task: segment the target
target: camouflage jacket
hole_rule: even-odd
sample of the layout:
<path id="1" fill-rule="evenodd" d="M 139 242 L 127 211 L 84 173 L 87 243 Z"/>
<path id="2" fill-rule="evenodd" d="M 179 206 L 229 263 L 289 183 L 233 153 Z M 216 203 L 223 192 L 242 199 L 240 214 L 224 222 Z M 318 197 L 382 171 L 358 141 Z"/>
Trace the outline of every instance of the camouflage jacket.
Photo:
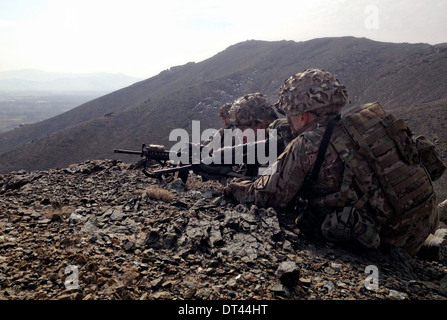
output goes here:
<path id="1" fill-rule="evenodd" d="M 315 182 L 310 185 L 304 185 L 305 179 L 312 170 L 326 126 L 317 124 L 307 130 L 292 141 L 274 164 L 274 173 L 269 176 L 263 176 L 254 181 L 235 180 L 225 188 L 225 194 L 232 197 L 241 203 L 253 203 L 261 207 L 272 207 L 279 210 L 294 208 L 297 197 L 304 194 L 309 202 L 308 213 L 312 218 L 312 223 L 307 223 L 305 218 L 302 227 L 307 228 L 314 228 L 310 232 L 314 234 L 319 233 L 329 241 L 353 241 L 370 248 L 376 248 L 380 245 L 381 241 L 405 248 L 410 254 L 414 255 L 427 237 L 437 225 L 435 200 L 418 209 L 420 213 L 409 215 L 407 220 L 403 217 L 397 220 L 377 221 L 376 217 L 374 212 L 366 212 L 347 206 L 340 209 L 331 203 L 331 197 L 336 197 L 342 187 L 344 171 L 344 163 L 335 149 L 333 141 L 345 134 L 341 124 L 335 127 L 319 174 Z M 379 193 L 375 195 L 375 203 L 382 203 L 385 195 Z M 359 201 L 351 184 L 349 189 L 354 201 Z M 382 222 L 388 224 L 382 229 Z"/>
<path id="2" fill-rule="evenodd" d="M 288 144 L 285 150 L 278 158 L 277 162 L 273 165 L 275 172 L 271 175 L 265 175 L 253 182 L 247 181 L 234 180 L 232 184 L 227 187 L 226 194 L 230 195 L 236 199 L 239 203 L 253 203 L 262 207 L 273 207 L 276 209 L 282 209 L 286 208 L 300 190 L 303 185 L 305 178 L 312 168 L 314 163 L 325 128 L 323 125 L 315 125 L 315 127 L 310 129 L 296 138 Z M 323 196 L 338 191 L 341 182 L 340 180 L 343 170 L 343 164 L 334 149 L 329 149 L 327 153 L 323 166 L 328 169 L 321 173 L 317 182 L 319 186 L 316 196 Z"/>
<path id="3" fill-rule="evenodd" d="M 280 118 L 271 123 L 267 129 L 269 131 L 274 130 L 278 131 L 277 132 L 278 153 L 282 153 L 285 149 L 285 148 L 294 138 L 288 120 L 285 118 Z"/>
<path id="4" fill-rule="evenodd" d="M 230 129 L 230 130 L 235 128 L 234 124 L 229 124 L 225 126 L 216 131 L 213 136 L 206 140 L 201 144 L 204 146 L 209 145 L 212 141 L 213 143 L 212 147 L 216 149 L 224 147 L 225 130 Z M 234 145 L 235 143 L 235 139 L 233 138 L 232 140 Z"/>

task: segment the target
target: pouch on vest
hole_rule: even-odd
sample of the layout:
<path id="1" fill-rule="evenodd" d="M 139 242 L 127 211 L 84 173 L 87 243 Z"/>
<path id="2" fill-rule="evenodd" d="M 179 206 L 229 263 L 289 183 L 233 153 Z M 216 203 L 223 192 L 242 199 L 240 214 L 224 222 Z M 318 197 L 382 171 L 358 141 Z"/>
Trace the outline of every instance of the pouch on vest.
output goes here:
<path id="1" fill-rule="evenodd" d="M 373 220 L 368 216 L 352 207 L 347 206 L 340 211 L 335 211 L 327 215 L 321 227 L 321 232 L 325 238 L 331 241 L 348 241 L 353 240 L 368 248 L 378 248 L 380 244 L 380 236 Z"/>
<path id="2" fill-rule="evenodd" d="M 343 180 L 337 203 L 338 208 L 351 206 L 368 215 L 376 222 L 376 226 L 380 231 L 380 224 L 397 225 L 404 219 L 408 219 L 413 214 L 411 209 L 430 201 L 434 195 L 432 181 L 424 166 L 413 136 L 405 121 L 401 120 L 396 120 L 392 114 L 386 114 L 379 103 L 370 103 L 359 106 L 344 108 L 342 116 L 342 123 L 345 134 L 341 134 L 331 142 L 345 165 Z M 356 197 L 352 196 L 354 190 Z"/>
<path id="3" fill-rule="evenodd" d="M 420 154 L 421 160 L 424 166 L 427 170 L 433 182 L 434 181 L 440 178 L 446 169 L 446 167 L 435 148 L 434 144 L 424 136 L 418 136 L 416 139 L 416 145 L 418 150 Z"/>

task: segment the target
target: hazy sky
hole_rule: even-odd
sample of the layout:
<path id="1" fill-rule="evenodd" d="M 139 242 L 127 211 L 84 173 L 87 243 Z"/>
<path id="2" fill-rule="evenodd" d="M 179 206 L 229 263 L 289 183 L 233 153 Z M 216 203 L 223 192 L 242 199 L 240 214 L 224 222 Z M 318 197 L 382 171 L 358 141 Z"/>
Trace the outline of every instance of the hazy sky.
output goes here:
<path id="1" fill-rule="evenodd" d="M 172 66 L 181 65 L 191 61 L 199 62 L 212 56 L 236 43 L 250 39 L 274 41 L 279 40 L 303 41 L 321 37 L 336 36 L 348 36 L 366 37 L 374 40 L 390 42 L 428 43 L 433 44 L 447 42 L 447 0 L 298 0 L 267 1 L 257 0 L 170 0 L 163 1 L 141 0 L 0 0 L 0 71 L 29 68 L 47 71 L 78 72 L 116 72 L 147 79 Z"/>

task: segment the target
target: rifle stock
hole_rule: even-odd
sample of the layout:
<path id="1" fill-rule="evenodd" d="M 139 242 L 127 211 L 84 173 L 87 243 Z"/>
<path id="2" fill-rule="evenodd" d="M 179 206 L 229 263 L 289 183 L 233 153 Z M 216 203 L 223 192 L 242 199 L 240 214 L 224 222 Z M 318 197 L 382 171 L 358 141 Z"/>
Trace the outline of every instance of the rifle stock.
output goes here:
<path id="1" fill-rule="evenodd" d="M 180 157 L 182 152 L 181 150 L 177 152 L 170 151 L 166 151 L 163 145 L 148 144 L 150 145 L 143 144 L 140 151 L 121 149 L 114 149 L 114 153 L 138 155 L 145 158 L 142 171 L 147 177 L 151 177 L 159 179 L 163 179 L 163 175 L 170 174 L 178 172 L 178 177 L 186 182 L 190 170 L 197 174 L 204 174 L 210 176 L 216 175 L 217 180 L 223 176 L 235 177 L 247 179 L 250 179 L 257 175 L 258 164 L 247 164 L 248 169 L 247 176 L 236 172 L 231 169 L 227 169 L 232 166 L 227 164 L 220 165 L 214 164 L 210 165 L 206 165 L 201 162 L 198 164 L 185 164 L 179 163 L 177 167 L 165 169 L 156 170 L 151 173 L 147 171 L 147 164 L 149 160 L 155 160 L 164 167 L 169 159 L 171 155 Z M 251 145 L 247 144 L 246 144 L 220 149 L 214 151 L 221 156 L 221 163 L 224 163 L 224 155 L 229 152 L 232 154 L 231 159 L 232 163 L 236 161 L 235 153 L 242 151 L 242 160 L 245 164 L 248 160 L 246 155 Z M 254 144 L 268 143 L 267 139 Z M 219 168 L 225 169 L 220 174 Z M 188 147 L 190 152 L 191 150 L 191 143 Z M 201 151 L 204 146 L 200 146 Z M 190 153 L 190 161 L 191 163 L 191 151 Z"/>

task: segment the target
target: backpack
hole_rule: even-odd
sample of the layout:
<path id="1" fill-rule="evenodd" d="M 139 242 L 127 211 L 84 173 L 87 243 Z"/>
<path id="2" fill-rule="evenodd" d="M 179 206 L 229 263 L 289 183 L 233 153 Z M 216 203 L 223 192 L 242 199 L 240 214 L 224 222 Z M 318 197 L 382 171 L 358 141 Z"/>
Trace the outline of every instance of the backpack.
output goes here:
<path id="1" fill-rule="evenodd" d="M 437 161 L 433 156 L 422 157 L 418 149 L 418 144 L 406 122 L 402 119 L 396 120 L 394 116 L 385 112 L 378 102 L 343 108 L 340 121 L 342 129 L 330 139 L 329 143 L 334 147 L 345 165 L 340 191 L 313 202 L 332 203 L 337 212 L 326 217 L 326 226 L 331 226 L 330 220 L 332 219 L 332 229 L 325 233 L 347 240 L 352 234 L 352 217 L 354 211 L 370 224 L 366 229 L 363 239 L 356 239 L 368 247 L 377 247 L 371 243 L 377 242 L 379 232 L 381 239 L 401 247 L 406 247 L 413 254 L 420 244 L 419 236 L 412 236 L 410 232 L 419 232 L 423 240 L 433 229 L 436 223 L 432 208 L 436 207 L 435 196 L 431 176 L 439 177 L 444 171 L 445 167 L 441 160 Z M 424 158 L 430 159 L 430 173 L 423 162 Z M 420 144 L 432 151 L 426 143 Z M 321 229 L 325 235 L 324 222 Z M 345 227 L 351 222 L 351 229 Z M 425 221 L 423 225 L 418 225 L 420 221 Z M 410 241 L 411 236 L 416 239 Z"/>

